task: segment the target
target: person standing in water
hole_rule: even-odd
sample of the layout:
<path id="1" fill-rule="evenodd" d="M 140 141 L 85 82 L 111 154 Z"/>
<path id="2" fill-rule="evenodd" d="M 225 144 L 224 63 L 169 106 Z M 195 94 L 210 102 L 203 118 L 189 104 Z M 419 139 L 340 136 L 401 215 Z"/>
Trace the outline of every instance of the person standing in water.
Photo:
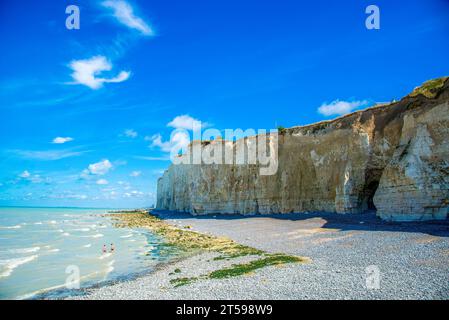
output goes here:
<path id="1" fill-rule="evenodd" d="M 106 245 L 104 243 L 102 250 L 103 253 L 106 253 L 107 251 Z"/>
<path id="2" fill-rule="evenodd" d="M 110 251 L 113 252 L 115 251 L 115 248 L 113 243 L 111 243 L 111 247 Z"/>

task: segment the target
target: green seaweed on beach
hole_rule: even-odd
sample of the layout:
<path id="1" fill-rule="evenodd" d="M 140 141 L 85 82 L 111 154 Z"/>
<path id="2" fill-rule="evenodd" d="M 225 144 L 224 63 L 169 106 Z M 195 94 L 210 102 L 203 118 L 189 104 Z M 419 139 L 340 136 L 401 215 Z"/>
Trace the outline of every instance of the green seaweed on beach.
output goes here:
<path id="1" fill-rule="evenodd" d="M 173 246 L 185 251 L 208 251 L 217 252 L 223 254 L 224 258 L 231 258 L 249 255 L 262 255 L 263 251 L 247 246 L 239 244 L 228 238 L 222 237 L 216 237 L 199 233 L 191 230 L 184 230 L 166 223 L 161 219 L 146 212 L 129 212 L 131 213 L 121 212 L 123 213 L 111 215 L 119 222 L 114 223 L 118 227 L 145 227 L 149 229 L 154 233 L 164 238 L 166 242 L 166 246 Z"/>
<path id="2" fill-rule="evenodd" d="M 230 267 L 214 271 L 209 274 L 208 278 L 214 279 L 218 279 L 238 276 L 250 273 L 258 269 L 263 268 L 268 266 L 281 265 L 289 263 L 295 263 L 304 262 L 304 260 L 299 257 L 280 254 L 276 254 L 272 255 L 269 255 L 263 258 L 245 263 L 240 264 L 236 264 Z"/>
<path id="3" fill-rule="evenodd" d="M 199 277 L 195 277 L 187 278 L 189 277 L 178 278 L 170 280 L 170 283 L 174 285 L 174 287 L 178 287 L 190 284 L 197 280 L 204 279 L 220 279 L 234 277 L 243 275 L 251 273 L 258 269 L 270 266 L 277 266 L 286 264 L 291 263 L 298 263 L 303 262 L 306 260 L 299 257 L 281 254 L 271 254 L 267 255 L 263 258 L 251 261 L 247 263 L 235 264 L 230 267 L 217 270 L 213 271 L 206 275 Z"/>
<path id="4" fill-rule="evenodd" d="M 197 280 L 198 278 L 193 277 L 189 278 L 188 277 L 184 277 L 182 278 L 178 278 L 170 280 L 170 283 L 174 285 L 174 287 L 178 287 L 186 285 L 191 283 Z"/>
<path id="5" fill-rule="evenodd" d="M 123 212 L 111 215 L 116 221 L 115 226 L 119 227 L 142 228 L 148 228 L 154 233 L 164 238 L 166 247 L 175 248 L 188 253 L 207 252 L 215 252 L 220 255 L 212 259 L 215 261 L 222 260 L 229 260 L 245 256 L 250 256 L 257 257 L 257 259 L 246 263 L 236 264 L 229 267 L 213 271 L 208 274 L 198 277 L 183 277 L 170 280 L 170 283 L 177 287 L 187 285 L 200 279 L 216 279 L 232 277 L 243 275 L 268 266 L 277 266 L 289 263 L 298 263 L 307 261 L 304 258 L 282 254 L 270 254 L 258 249 L 240 244 L 228 238 L 222 237 L 217 237 L 179 228 L 168 223 L 148 212 L 143 211 L 141 212 Z M 175 269 L 170 275 L 180 273 L 181 269 Z"/>

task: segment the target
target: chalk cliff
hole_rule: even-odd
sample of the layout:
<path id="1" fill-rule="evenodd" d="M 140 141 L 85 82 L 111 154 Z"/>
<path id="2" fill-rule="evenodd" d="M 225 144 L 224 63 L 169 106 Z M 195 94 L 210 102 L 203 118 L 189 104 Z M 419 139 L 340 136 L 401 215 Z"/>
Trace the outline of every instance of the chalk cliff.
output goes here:
<path id="1" fill-rule="evenodd" d="M 157 209 L 188 212 L 192 214 L 258 214 L 321 211 L 340 213 L 359 213 L 369 209 L 376 210 L 381 218 L 391 220 L 426 220 L 447 218 L 449 206 L 449 81 L 447 77 L 429 81 L 399 101 L 355 112 L 339 118 L 306 126 L 283 129 L 278 136 L 278 169 L 275 175 L 260 175 L 258 165 L 202 165 L 189 164 L 171 165 L 157 182 Z M 236 142 L 213 141 L 208 143 L 223 143 L 234 147 Z"/>

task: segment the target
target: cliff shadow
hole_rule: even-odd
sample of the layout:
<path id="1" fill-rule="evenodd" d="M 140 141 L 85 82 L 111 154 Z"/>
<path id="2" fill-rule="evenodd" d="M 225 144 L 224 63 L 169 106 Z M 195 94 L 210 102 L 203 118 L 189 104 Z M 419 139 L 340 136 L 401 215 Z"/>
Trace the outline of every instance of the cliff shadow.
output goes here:
<path id="1" fill-rule="evenodd" d="M 305 221 L 318 218 L 325 221 L 321 228 L 338 229 L 342 231 L 373 231 L 402 232 L 419 233 L 442 237 L 449 237 L 449 219 L 437 221 L 392 222 L 382 220 L 376 216 L 375 211 L 368 211 L 358 214 L 342 214 L 322 212 L 304 213 L 274 214 L 261 215 L 215 214 L 195 216 L 185 213 L 157 210 L 151 212 L 162 219 L 167 219 L 182 220 L 186 219 L 205 220 L 241 220 L 264 219 L 299 221 Z"/>

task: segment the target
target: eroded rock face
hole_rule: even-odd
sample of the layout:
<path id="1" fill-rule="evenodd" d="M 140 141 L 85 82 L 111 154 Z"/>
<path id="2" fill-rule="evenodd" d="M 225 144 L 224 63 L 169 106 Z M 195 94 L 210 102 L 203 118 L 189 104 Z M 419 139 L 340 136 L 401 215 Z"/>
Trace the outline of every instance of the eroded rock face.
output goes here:
<path id="1" fill-rule="evenodd" d="M 369 209 L 377 209 L 377 214 L 383 219 L 405 220 L 444 219 L 448 216 L 449 200 L 449 82 L 446 78 L 442 86 L 428 94 L 412 94 L 398 102 L 361 111 L 333 120 L 308 126 L 291 128 L 279 135 L 279 158 L 277 174 L 267 176 L 260 175 L 258 165 L 171 165 L 158 182 L 157 209 L 188 212 L 194 214 L 258 214 L 321 211 L 340 213 L 359 213 Z"/>
<path id="2" fill-rule="evenodd" d="M 449 138 L 449 112 L 447 101 L 421 114 L 405 114 L 404 119 L 404 124 L 402 128 L 400 142 L 388 164 L 382 174 L 379 187 L 374 197 L 374 202 L 378 210 L 378 214 L 384 219 L 402 220 L 445 219 L 448 213 L 449 166 Z"/>

